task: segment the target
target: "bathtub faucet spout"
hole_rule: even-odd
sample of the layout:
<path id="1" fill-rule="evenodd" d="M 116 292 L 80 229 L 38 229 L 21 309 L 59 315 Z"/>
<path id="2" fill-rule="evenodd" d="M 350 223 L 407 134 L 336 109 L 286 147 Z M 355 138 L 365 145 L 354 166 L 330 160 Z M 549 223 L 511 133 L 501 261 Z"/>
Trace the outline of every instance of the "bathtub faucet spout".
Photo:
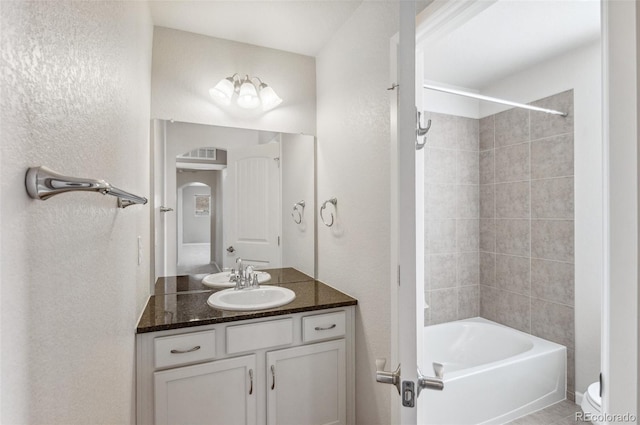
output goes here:
<path id="1" fill-rule="evenodd" d="M 427 377 L 423 375 L 418 367 L 418 386 L 417 395 L 419 395 L 422 389 L 443 390 L 444 386 L 444 365 L 434 362 L 433 366 L 436 377 Z"/>

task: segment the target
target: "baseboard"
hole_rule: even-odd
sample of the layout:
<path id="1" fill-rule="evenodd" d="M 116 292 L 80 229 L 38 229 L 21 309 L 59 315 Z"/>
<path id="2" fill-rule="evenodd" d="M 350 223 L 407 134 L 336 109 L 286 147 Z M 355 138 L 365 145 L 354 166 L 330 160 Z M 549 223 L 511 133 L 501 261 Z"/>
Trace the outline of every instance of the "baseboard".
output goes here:
<path id="1" fill-rule="evenodd" d="M 575 402 L 577 405 L 581 405 L 583 400 L 584 395 L 585 394 L 577 391 L 575 393 Z"/>

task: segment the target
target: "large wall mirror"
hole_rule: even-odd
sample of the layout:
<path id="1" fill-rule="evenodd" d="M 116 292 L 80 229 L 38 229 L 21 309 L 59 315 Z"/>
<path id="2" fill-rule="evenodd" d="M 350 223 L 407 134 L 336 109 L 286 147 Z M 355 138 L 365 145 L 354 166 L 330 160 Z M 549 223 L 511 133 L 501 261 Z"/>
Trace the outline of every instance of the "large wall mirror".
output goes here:
<path id="1" fill-rule="evenodd" d="M 152 271 L 155 280 L 162 276 L 205 275 L 234 267 L 237 258 L 260 269 L 293 267 L 310 276 L 315 274 L 315 140 L 313 136 L 272 132 L 161 120 L 153 120 L 151 136 L 152 232 L 152 245 L 155 249 Z"/>

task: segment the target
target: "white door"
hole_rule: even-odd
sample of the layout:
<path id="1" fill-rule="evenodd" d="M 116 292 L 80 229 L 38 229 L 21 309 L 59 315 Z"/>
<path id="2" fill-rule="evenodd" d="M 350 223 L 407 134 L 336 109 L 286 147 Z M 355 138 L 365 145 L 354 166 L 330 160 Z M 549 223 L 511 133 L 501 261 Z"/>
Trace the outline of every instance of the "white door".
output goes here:
<path id="1" fill-rule="evenodd" d="M 345 339 L 339 340 L 274 351 L 267 353 L 267 379 L 266 383 L 267 399 L 267 425 L 346 425 L 346 362 Z"/>
<path id="2" fill-rule="evenodd" d="M 232 424 L 243 425 L 255 425 L 257 421 L 256 409 L 257 405 L 256 390 L 257 392 L 256 354 L 241 357 L 216 361 L 192 366 L 188 366 L 154 373 L 155 425 L 189 424 L 226 425 Z"/>
<path id="3" fill-rule="evenodd" d="M 225 196 L 224 211 L 225 218 L 223 235 L 226 251 L 224 255 L 224 267 L 234 267 L 236 258 L 242 258 L 245 263 L 265 268 L 279 267 L 281 262 L 280 237 L 281 218 L 280 197 L 280 173 L 279 164 L 280 146 L 278 142 L 235 149 L 229 149 L 227 155 L 227 176 L 224 183 Z"/>
<path id="4" fill-rule="evenodd" d="M 421 363 L 422 343 L 422 327 L 424 304 L 424 244 L 423 173 L 424 163 L 423 152 L 416 149 L 416 94 L 417 90 L 416 69 L 416 6 L 414 1 L 399 2 L 400 32 L 391 42 L 391 77 L 390 86 L 397 85 L 391 92 L 391 166 L 392 196 L 391 200 L 392 252 L 391 258 L 393 274 L 392 281 L 392 360 L 385 365 L 386 372 L 392 372 L 399 364 L 401 373 L 396 377 L 386 376 L 386 383 L 394 382 L 398 389 L 392 387 L 392 416 L 394 422 L 408 425 L 420 423 L 423 417 L 418 400 L 418 367 L 426 375 L 433 375 L 433 370 L 427 370 Z M 385 377 L 378 373 L 379 381 L 385 381 Z"/>

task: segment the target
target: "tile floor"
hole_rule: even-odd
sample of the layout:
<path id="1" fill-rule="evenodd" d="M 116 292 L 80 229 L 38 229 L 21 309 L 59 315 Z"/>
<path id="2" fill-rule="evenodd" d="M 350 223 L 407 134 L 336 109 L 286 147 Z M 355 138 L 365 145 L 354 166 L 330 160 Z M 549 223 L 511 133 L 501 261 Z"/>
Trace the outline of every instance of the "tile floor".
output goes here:
<path id="1" fill-rule="evenodd" d="M 515 420 L 508 423 L 508 425 L 555 425 L 588 424 L 588 422 L 584 422 L 580 420 L 576 420 L 576 413 L 581 411 L 580 406 L 567 399 L 546 408 Z"/>

